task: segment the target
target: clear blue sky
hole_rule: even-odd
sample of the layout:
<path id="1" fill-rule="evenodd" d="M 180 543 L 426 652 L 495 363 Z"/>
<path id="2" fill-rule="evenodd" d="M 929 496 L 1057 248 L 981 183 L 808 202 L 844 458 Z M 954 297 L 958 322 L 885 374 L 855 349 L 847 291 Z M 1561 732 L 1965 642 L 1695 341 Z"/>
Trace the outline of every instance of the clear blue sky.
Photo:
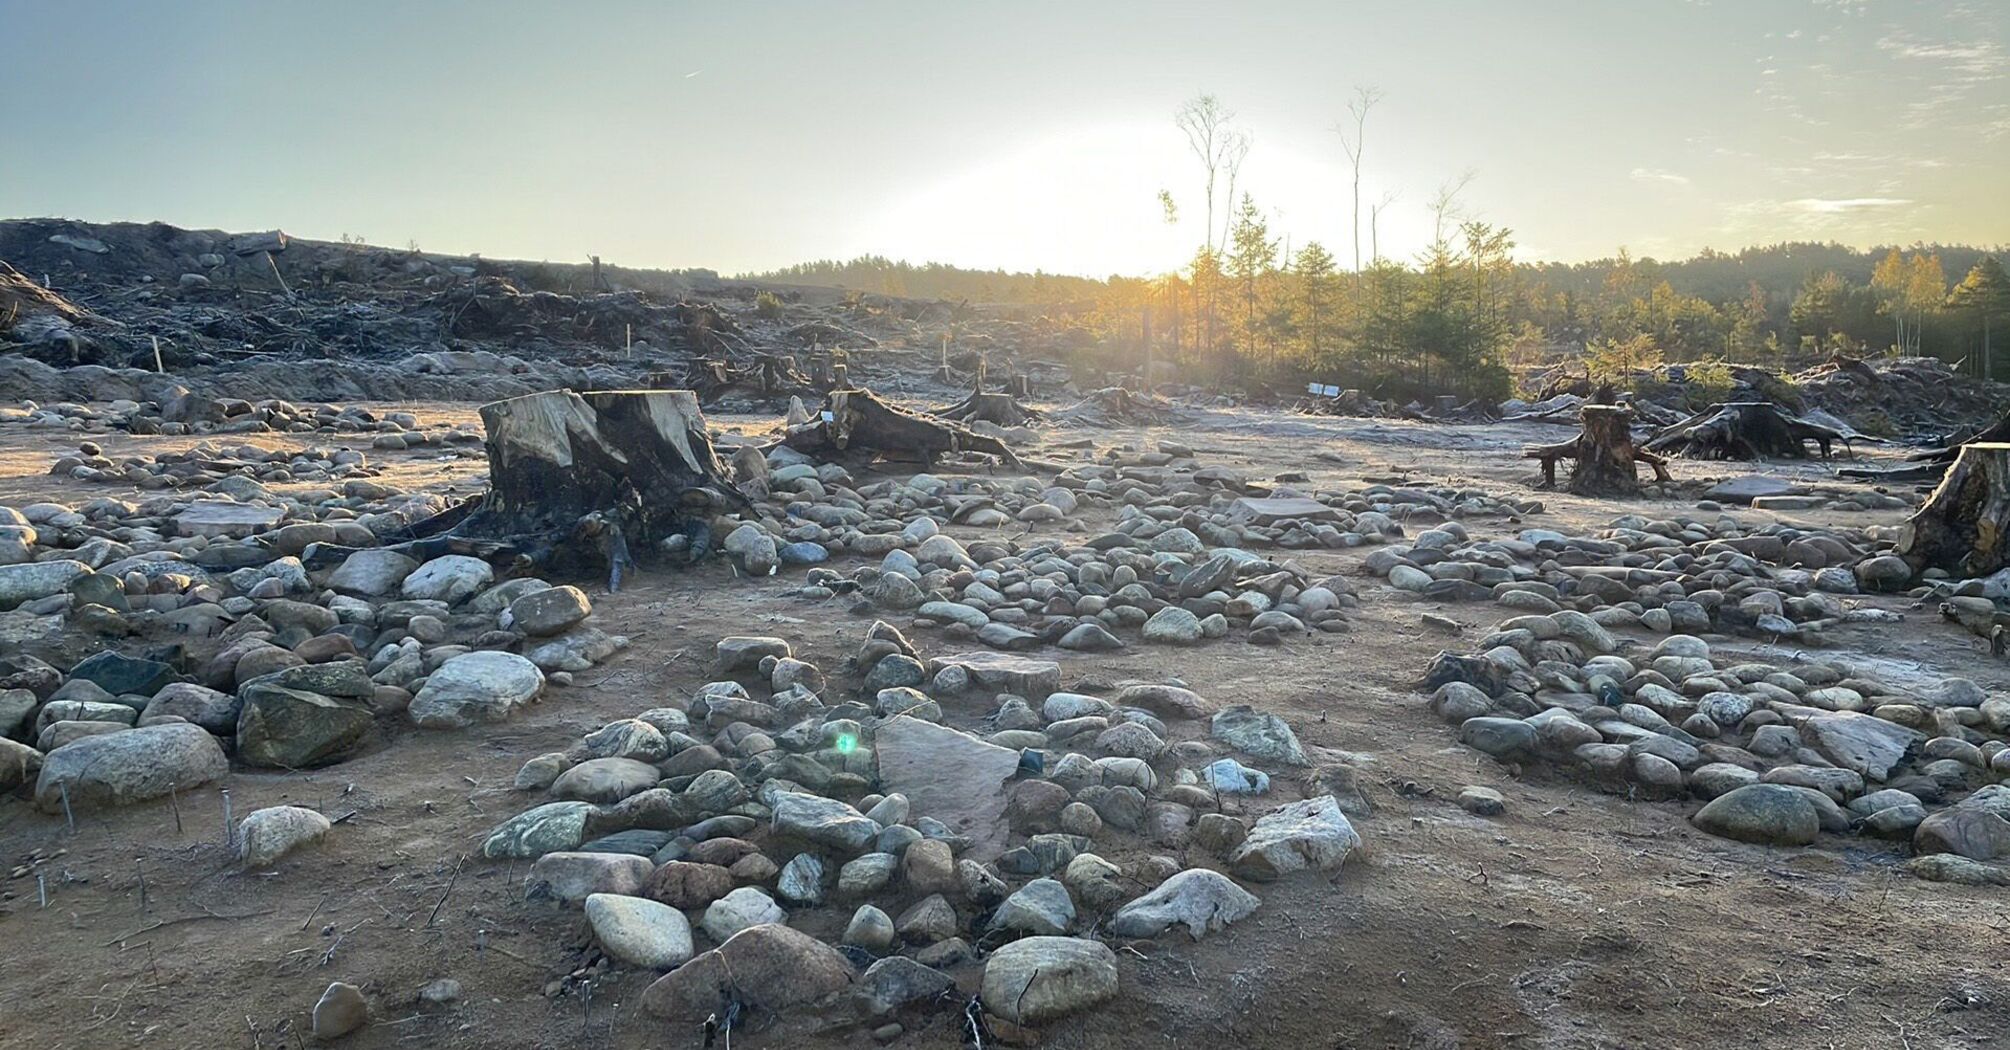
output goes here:
<path id="1" fill-rule="evenodd" d="M 1783 239 L 2010 243 L 2010 0 L 1375 0 L 1292 3 L 825 3 L 229 2 L 137 3 L 0 0 L 9 145 L 0 160 L 0 215 L 149 220 L 232 229 L 282 227 L 299 235 L 518 257 L 742 270 L 860 253 L 1097 275 L 1170 268 L 1200 241 L 1200 174 L 1170 116 L 1188 96 L 1215 93 L 1254 139 L 1240 182 L 1296 245 L 1314 237 L 1352 261 L 1345 159 L 1333 130 L 1356 84 L 1385 92 L 1369 118 L 1363 198 L 1397 194 L 1381 225 L 1385 255 L 1413 252 L 1428 232 L 1426 204 L 1440 184 L 1468 168 L 1478 173 L 1460 200 L 1473 214 L 1514 228 L 1524 257 L 1570 259 L 1605 256 L 1621 245 L 1662 257 Z M 1155 196 L 1162 187 L 1178 200 L 1181 223 L 1166 227 Z"/>

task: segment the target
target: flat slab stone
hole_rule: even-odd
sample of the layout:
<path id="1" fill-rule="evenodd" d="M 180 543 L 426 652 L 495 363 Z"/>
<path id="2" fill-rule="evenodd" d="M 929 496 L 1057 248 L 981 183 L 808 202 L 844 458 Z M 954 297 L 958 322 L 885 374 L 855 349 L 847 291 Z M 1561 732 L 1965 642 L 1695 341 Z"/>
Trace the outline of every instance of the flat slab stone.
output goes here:
<path id="1" fill-rule="evenodd" d="M 1719 502 L 1738 504 L 1749 504 L 1756 498 L 1801 495 L 1808 491 L 1805 487 L 1783 478 L 1754 475 L 1726 478 L 1704 493 L 1704 498 Z"/>
<path id="2" fill-rule="evenodd" d="M 284 515 L 283 509 L 263 507 L 222 501 L 197 501 L 174 518 L 179 535 L 188 536 L 241 538 L 275 527 Z"/>
<path id="3" fill-rule="evenodd" d="M 1810 744 L 1842 768 L 1853 771 L 1872 781 L 1883 782 L 1913 747 L 1925 740 L 1924 734 L 1874 716 L 1853 712 L 1830 712 L 1813 708 L 1782 706 L 1779 710 Z"/>
<path id="4" fill-rule="evenodd" d="M 1754 510 L 1763 510 L 1784 511 L 1814 509 L 1825 505 L 1829 502 L 1826 497 L 1815 495 L 1784 495 L 1780 496 L 1761 496 L 1751 499 L 1751 505 Z"/>
<path id="5" fill-rule="evenodd" d="M 1004 783 L 1018 768 L 1019 754 L 944 726 L 900 715 L 876 728 L 874 742 L 883 790 L 907 796 L 915 814 L 936 818 L 971 841 L 964 855 L 980 862 L 996 859 L 1006 848 L 1009 825 L 1005 815 L 1007 800 Z"/>
<path id="6" fill-rule="evenodd" d="M 972 652 L 936 658 L 937 666 L 959 666 L 968 673 L 974 684 L 989 689 L 1021 696 L 1036 704 L 1059 689 L 1060 665 L 1054 661 L 997 652 Z"/>
<path id="7" fill-rule="evenodd" d="M 1231 502 L 1228 511 L 1231 520 L 1241 524 L 1271 525 L 1279 521 L 1292 519 L 1338 521 L 1341 516 L 1340 511 L 1314 499 L 1299 497 L 1241 497 Z"/>

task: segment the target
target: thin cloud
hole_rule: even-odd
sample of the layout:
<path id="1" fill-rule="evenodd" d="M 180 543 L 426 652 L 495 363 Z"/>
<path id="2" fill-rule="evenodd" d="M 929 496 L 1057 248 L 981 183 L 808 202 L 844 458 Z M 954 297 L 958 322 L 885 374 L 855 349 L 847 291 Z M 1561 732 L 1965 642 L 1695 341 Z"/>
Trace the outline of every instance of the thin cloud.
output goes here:
<path id="1" fill-rule="evenodd" d="M 1640 181 L 1661 182 L 1674 185 L 1689 185 L 1691 180 L 1683 175 L 1665 170 L 1637 167 L 1630 172 L 1631 178 Z"/>
<path id="2" fill-rule="evenodd" d="M 1857 198 L 1802 198 L 1786 202 L 1789 206 L 1812 214 L 1846 214 L 1870 210 L 1886 209 L 1910 205 L 1915 202 L 1909 198 L 1861 197 Z"/>

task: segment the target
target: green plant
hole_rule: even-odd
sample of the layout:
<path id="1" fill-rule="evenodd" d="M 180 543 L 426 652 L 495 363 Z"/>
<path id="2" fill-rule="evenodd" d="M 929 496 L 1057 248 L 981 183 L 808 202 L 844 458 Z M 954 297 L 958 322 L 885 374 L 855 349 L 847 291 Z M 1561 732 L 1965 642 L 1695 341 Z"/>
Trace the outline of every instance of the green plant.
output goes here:
<path id="1" fill-rule="evenodd" d="M 783 311 L 783 302 L 777 295 L 769 291 L 762 291 L 757 294 L 755 301 L 755 311 L 757 315 L 763 318 L 772 320 L 781 318 Z"/>

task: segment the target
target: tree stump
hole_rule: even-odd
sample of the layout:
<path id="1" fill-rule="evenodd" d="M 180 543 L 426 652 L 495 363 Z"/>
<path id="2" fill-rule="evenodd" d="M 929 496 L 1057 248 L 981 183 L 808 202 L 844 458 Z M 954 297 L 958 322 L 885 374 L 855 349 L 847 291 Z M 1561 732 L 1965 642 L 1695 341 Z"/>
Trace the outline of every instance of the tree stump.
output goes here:
<path id="1" fill-rule="evenodd" d="M 1638 494 L 1639 489 L 1636 462 L 1647 462 L 1655 471 L 1657 483 L 1670 482 L 1663 458 L 1635 446 L 1630 433 L 1632 413 L 1623 407 L 1587 404 L 1581 408 L 1581 433 L 1570 441 L 1527 449 L 1523 457 L 1541 460 L 1544 488 L 1556 488 L 1556 460 L 1569 458 L 1575 462 L 1566 490 L 1582 495 L 1621 496 Z"/>
<path id="2" fill-rule="evenodd" d="M 1729 460 L 1752 460 L 1764 458 L 1808 458 L 1806 441 L 1816 441 L 1825 460 L 1831 457 L 1833 442 L 1842 441 L 1847 448 L 1847 438 L 1840 431 L 1795 417 L 1772 402 L 1733 402 L 1714 405 L 1661 431 L 1641 446 L 1649 451 L 1684 455 L 1691 458 Z"/>
<path id="3" fill-rule="evenodd" d="M 1020 404 L 1018 396 L 1009 390 L 1001 393 L 987 393 L 983 389 L 984 372 L 980 370 L 974 382 L 972 392 L 963 400 L 954 405 L 935 410 L 933 414 L 946 419 L 965 424 L 982 420 L 1004 427 L 1012 427 L 1024 425 L 1038 418 L 1039 413 Z"/>
<path id="4" fill-rule="evenodd" d="M 386 537 L 386 546 L 423 560 L 450 552 L 482 557 L 510 570 L 578 574 L 606 570 L 611 591 L 636 564 L 635 551 L 651 552 L 672 535 L 693 536 L 692 550 L 703 552 L 712 517 L 725 510 L 752 506 L 730 484 L 707 436 L 705 419 L 692 392 L 647 390 L 576 392 L 561 389 L 521 396 L 481 406 L 490 472 L 489 493 Z M 302 558 L 311 566 L 338 562 L 349 549 L 317 543 Z"/>
<path id="5" fill-rule="evenodd" d="M 911 412 L 881 400 L 867 388 L 838 389 L 829 393 L 821 418 L 787 432 L 782 443 L 798 451 L 829 456 L 844 453 L 871 455 L 896 453 L 918 458 L 927 467 L 938 455 L 951 452 L 976 452 L 992 455 L 1015 467 L 1022 465 L 1014 453 L 1000 440 L 972 433 L 964 427 Z"/>
<path id="6" fill-rule="evenodd" d="M 1939 567 L 1959 577 L 1979 577 L 1991 574 L 2010 564 L 2010 443 L 1965 444 L 1935 490 L 1902 528 L 1895 552 L 1917 571 Z"/>

